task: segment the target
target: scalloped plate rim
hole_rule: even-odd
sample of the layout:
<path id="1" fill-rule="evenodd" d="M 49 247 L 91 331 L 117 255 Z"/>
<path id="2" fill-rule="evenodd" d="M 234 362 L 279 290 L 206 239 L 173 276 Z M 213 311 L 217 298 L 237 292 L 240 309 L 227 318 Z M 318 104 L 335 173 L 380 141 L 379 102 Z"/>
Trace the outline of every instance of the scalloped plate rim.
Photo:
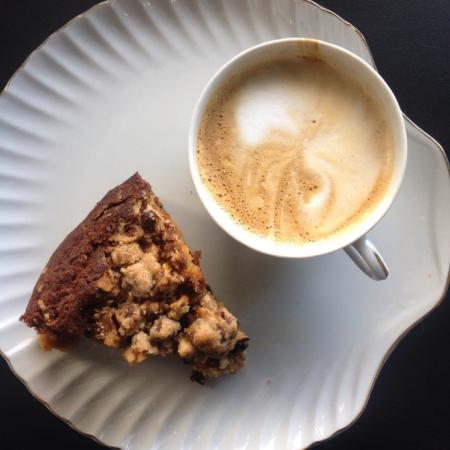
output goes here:
<path id="1" fill-rule="evenodd" d="M 429 315 L 433 311 L 438 308 L 445 298 L 450 286 L 450 273 L 448 273 L 447 280 L 440 296 L 432 302 L 428 310 L 419 317 L 402 332 L 387 349 L 381 361 L 376 370 L 367 392 L 362 406 L 349 423 L 326 436 L 323 439 L 314 441 L 309 444 L 304 448 L 309 448 L 314 446 L 320 442 L 328 441 L 349 428 L 361 417 L 365 410 L 378 377 L 387 360 L 403 338 L 417 325 Z M 84 18 L 92 13 L 96 10 L 114 2 L 118 0 L 103 0 L 85 11 L 75 16 L 48 36 L 42 43 L 33 50 L 9 79 L 0 93 L 0 97 L 5 96 L 8 92 L 17 75 L 25 68 L 33 56 L 43 48 L 55 36 L 78 20 Z M 0 355 L 6 362 L 11 371 L 23 384 L 31 395 L 42 404 L 56 417 L 64 422 L 80 434 L 89 438 L 101 445 L 114 449 L 120 450 L 120 447 L 114 446 L 106 443 L 93 434 L 81 430 L 69 420 L 59 414 L 53 409 L 51 405 L 34 393 L 26 380 L 16 372 L 12 363 L 0 348 Z M 303 2 L 308 3 L 314 6 L 323 13 L 329 14 L 333 16 L 341 22 L 352 29 L 360 38 L 366 48 L 372 64 L 374 68 L 378 71 L 370 48 L 362 32 L 352 24 L 328 8 L 324 7 L 312 0 L 302 0 Z M 440 153 L 444 163 L 447 167 L 450 176 L 450 164 L 446 154 L 443 148 L 439 142 L 412 121 L 407 115 L 403 113 L 408 125 L 416 130 L 430 142 L 433 151 Z"/>

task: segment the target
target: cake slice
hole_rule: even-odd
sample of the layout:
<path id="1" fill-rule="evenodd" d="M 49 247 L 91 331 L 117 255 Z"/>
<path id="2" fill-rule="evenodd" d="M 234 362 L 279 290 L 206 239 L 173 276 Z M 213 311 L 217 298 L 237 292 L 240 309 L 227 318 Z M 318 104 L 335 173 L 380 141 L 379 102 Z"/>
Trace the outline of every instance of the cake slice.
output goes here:
<path id="1" fill-rule="evenodd" d="M 149 357 L 175 355 L 192 366 L 194 379 L 201 382 L 204 376 L 216 377 L 222 374 L 235 372 L 244 365 L 246 349 L 249 339 L 239 327 L 237 319 L 214 297 L 199 266 L 200 253 L 190 251 L 175 223 L 152 191 L 150 185 L 137 173 L 112 190 L 97 204 L 84 221 L 69 234 L 54 252 L 37 282 L 22 320 L 38 332 L 43 349 L 66 348 L 77 336 L 85 335 L 107 346 L 123 349 L 123 357 L 131 364 L 142 362 Z"/>

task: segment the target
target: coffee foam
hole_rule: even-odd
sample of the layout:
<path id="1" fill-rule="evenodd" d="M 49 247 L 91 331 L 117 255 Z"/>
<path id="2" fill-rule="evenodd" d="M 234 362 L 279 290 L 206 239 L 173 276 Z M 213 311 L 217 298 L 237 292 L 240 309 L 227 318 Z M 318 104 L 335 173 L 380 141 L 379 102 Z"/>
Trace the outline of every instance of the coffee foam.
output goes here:
<path id="1" fill-rule="evenodd" d="M 257 66 L 221 88 L 206 107 L 199 129 L 197 144 L 197 158 L 202 180 L 220 206 L 245 228 L 259 235 L 280 241 L 298 243 L 322 239 L 341 231 L 358 222 L 380 201 L 390 181 L 393 162 L 393 136 L 379 106 L 355 81 L 348 79 L 324 62 L 317 59 L 300 58 L 296 60 L 282 60 Z"/>

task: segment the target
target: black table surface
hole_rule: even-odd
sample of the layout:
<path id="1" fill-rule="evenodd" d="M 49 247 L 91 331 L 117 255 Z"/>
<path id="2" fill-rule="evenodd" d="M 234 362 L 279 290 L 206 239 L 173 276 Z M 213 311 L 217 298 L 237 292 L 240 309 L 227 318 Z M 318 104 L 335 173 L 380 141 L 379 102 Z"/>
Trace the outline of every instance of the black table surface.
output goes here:
<path id="1" fill-rule="evenodd" d="M 389 358 L 378 378 L 365 411 L 356 423 L 330 440 L 320 443 L 315 448 L 323 450 L 339 449 L 376 450 L 405 449 L 450 450 L 450 297 L 447 293 L 447 298 L 403 339 Z M 450 147 L 450 0 L 322 0 L 321 4 L 337 13 L 360 29 L 366 37 L 371 48 L 379 70 L 395 93 L 403 110 L 409 117 L 438 141 L 448 153 Z M 102 449 L 101 445 L 79 434 L 54 416 L 28 393 L 22 383 L 15 378 L 4 361 L 0 357 L 0 409 L 2 416 L 0 447 L 4 449 Z M 91 0 L 0 0 L 1 9 L 0 42 L 0 85 L 3 86 L 31 51 L 49 35 L 73 17 L 99 2 Z"/>

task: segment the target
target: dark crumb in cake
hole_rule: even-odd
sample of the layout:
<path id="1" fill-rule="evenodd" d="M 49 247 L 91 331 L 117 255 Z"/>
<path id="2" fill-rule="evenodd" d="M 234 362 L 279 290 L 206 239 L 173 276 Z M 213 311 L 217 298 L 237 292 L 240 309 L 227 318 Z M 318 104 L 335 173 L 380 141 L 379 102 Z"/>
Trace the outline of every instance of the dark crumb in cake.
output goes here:
<path id="1" fill-rule="evenodd" d="M 190 376 L 191 381 L 196 382 L 201 385 L 204 385 L 205 383 L 205 379 L 204 375 L 200 372 L 196 370 L 194 370 L 193 372 L 192 370 L 191 378 Z"/>
<path id="2" fill-rule="evenodd" d="M 248 337 L 240 330 L 237 319 L 215 299 L 199 266 L 200 252 L 191 252 L 183 240 L 179 230 L 147 183 L 137 173 L 129 179 L 109 192 L 78 227 L 70 233 L 53 254 L 38 280 L 22 320 L 38 331 L 42 348 L 49 350 L 53 348 L 67 348 L 77 336 L 86 335 L 110 347 L 124 348 L 123 356 L 131 364 L 141 362 L 150 356 L 176 355 L 194 368 L 192 378 L 199 382 L 206 376 L 218 376 L 224 373 L 233 373 L 244 365 Z"/>

